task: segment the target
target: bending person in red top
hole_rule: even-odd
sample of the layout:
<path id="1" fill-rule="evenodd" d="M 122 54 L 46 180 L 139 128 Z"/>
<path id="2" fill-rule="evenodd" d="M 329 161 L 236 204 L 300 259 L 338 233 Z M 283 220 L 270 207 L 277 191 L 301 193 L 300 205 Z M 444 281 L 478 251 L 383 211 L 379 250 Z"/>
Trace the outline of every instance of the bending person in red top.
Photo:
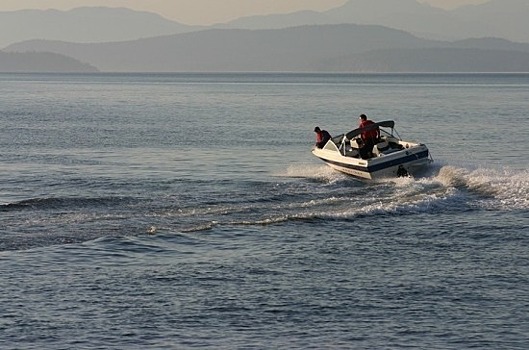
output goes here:
<path id="1" fill-rule="evenodd" d="M 316 147 L 319 148 L 323 148 L 328 141 L 329 140 L 331 139 L 331 135 L 325 130 L 320 129 L 319 127 L 315 127 L 314 131 L 316 134 Z"/>

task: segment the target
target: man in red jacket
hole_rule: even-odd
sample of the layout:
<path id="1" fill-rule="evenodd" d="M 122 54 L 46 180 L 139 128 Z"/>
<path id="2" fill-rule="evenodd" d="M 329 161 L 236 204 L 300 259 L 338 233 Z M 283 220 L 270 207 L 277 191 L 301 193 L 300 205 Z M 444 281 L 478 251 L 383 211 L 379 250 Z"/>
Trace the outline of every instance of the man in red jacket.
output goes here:
<path id="1" fill-rule="evenodd" d="M 371 154 L 374 146 L 379 141 L 380 135 L 380 129 L 377 127 L 373 129 L 365 131 L 361 133 L 361 137 L 364 145 L 363 147 L 366 154 Z M 360 121 L 359 128 L 364 128 L 370 125 L 375 124 L 372 120 L 369 120 L 365 114 L 360 114 Z"/>

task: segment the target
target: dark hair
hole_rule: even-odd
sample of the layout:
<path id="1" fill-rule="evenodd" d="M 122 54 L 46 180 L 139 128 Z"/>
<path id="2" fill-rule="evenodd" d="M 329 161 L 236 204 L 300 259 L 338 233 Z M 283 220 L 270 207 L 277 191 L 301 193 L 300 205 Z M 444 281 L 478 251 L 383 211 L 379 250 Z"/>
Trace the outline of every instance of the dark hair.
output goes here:
<path id="1" fill-rule="evenodd" d="M 367 119 L 367 116 L 365 114 L 361 114 L 360 117 L 360 119 L 365 120 Z"/>
<path id="2" fill-rule="evenodd" d="M 316 128 L 315 126 L 314 132 L 318 132 L 322 130 L 317 126 Z"/>

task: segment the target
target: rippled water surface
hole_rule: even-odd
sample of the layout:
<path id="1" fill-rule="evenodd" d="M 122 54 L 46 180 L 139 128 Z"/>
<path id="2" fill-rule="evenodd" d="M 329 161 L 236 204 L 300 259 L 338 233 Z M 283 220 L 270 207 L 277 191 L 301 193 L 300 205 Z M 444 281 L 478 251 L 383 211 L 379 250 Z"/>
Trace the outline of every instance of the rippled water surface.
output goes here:
<path id="1" fill-rule="evenodd" d="M 529 154 L 524 146 L 529 140 L 529 75 L 366 75 L 286 74 L 64 75 L 0 75 L 0 275 L 2 315 L 0 319 L 0 348 L 5 349 L 279 349 L 526 349 L 529 342 Z M 334 172 L 310 154 L 316 124 L 336 135 L 355 128 L 360 112 L 375 120 L 394 119 L 400 136 L 427 144 L 436 162 L 420 177 L 364 183 Z"/>

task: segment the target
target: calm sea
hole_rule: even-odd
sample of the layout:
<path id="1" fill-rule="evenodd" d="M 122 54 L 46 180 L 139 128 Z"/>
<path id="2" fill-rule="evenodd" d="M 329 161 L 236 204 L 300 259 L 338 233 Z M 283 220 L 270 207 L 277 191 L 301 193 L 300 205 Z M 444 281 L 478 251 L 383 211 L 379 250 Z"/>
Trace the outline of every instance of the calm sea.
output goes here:
<path id="1" fill-rule="evenodd" d="M 0 349 L 529 349 L 529 74 L 482 75 L 212 74 L 108 74 L 72 75 L 0 74 Z M 427 144 L 436 162 L 422 177 L 366 183 L 338 174 L 310 155 L 316 125 L 338 135 L 356 127 L 361 112 L 378 121 L 392 118 L 401 137 Z"/>

